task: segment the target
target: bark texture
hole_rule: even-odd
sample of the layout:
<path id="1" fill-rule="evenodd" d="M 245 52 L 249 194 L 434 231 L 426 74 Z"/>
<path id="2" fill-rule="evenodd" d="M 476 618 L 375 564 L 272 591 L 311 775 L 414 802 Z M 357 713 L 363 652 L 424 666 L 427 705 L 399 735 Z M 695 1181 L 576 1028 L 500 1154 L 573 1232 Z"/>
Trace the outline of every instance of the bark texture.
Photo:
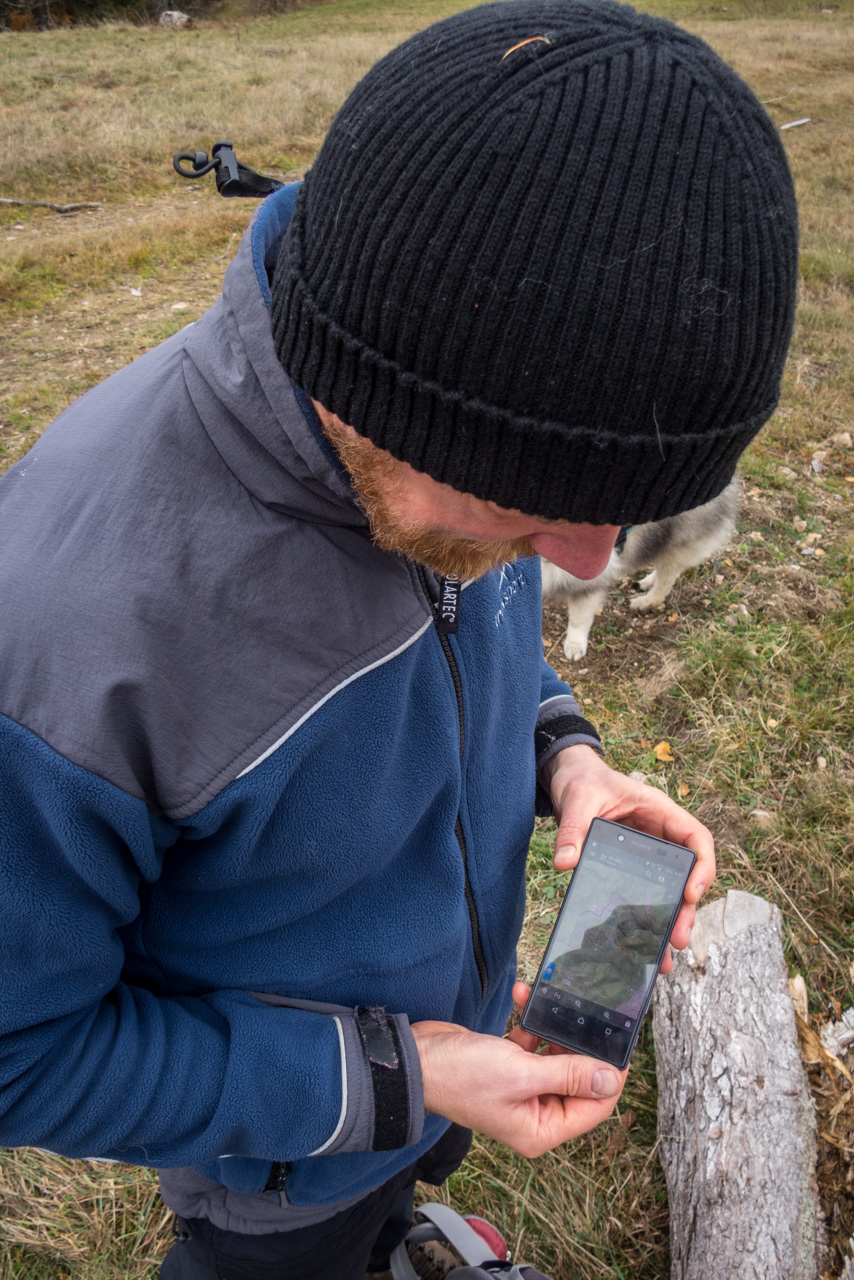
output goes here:
<path id="1" fill-rule="evenodd" d="M 699 910 L 689 949 L 676 955 L 672 974 L 658 981 L 653 1019 L 659 1090 L 658 1127 L 661 1157 L 669 1192 L 671 1219 L 672 1280 L 813 1280 L 820 1274 L 821 1236 L 815 1176 L 816 1126 L 814 1107 L 800 1056 L 783 952 L 780 910 L 764 900 L 744 892 L 730 891 L 727 897 Z"/>

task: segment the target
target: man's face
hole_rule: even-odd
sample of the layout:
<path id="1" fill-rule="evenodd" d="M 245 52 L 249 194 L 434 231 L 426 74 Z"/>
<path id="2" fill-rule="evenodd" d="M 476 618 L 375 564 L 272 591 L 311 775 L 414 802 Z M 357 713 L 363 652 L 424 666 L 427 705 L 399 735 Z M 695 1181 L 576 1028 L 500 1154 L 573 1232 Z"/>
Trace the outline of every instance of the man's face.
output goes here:
<path id="1" fill-rule="evenodd" d="M 374 539 L 386 551 L 397 552 L 443 576 L 457 576 L 463 580 L 476 578 L 521 556 L 542 555 L 580 579 L 592 579 L 605 569 L 620 526 L 598 526 L 535 518 L 458 491 L 427 476 L 382 450 L 325 409 L 318 401 L 312 401 L 325 432 L 341 458 L 369 520 Z"/>

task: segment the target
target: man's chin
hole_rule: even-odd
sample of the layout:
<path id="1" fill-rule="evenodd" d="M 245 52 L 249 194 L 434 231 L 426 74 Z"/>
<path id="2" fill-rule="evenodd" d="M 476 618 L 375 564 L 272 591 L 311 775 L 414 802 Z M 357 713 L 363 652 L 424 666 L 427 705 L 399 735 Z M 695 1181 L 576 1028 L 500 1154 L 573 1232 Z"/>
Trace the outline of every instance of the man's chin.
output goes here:
<path id="1" fill-rule="evenodd" d="M 430 530 L 398 529 L 375 527 L 373 531 L 376 543 L 385 550 L 400 553 L 416 563 L 420 563 L 440 577 L 456 577 L 465 582 L 479 578 L 504 564 L 511 563 L 521 557 L 535 556 L 536 552 L 527 539 L 499 542 L 483 542 L 472 540 L 451 538 L 446 534 Z"/>
<path id="2" fill-rule="evenodd" d="M 479 578 L 503 564 L 538 554 L 527 539 L 497 542 L 461 538 L 443 530 L 403 523 L 393 514 L 401 506 L 398 484 L 402 463 L 327 414 L 322 419 L 324 431 L 337 451 L 350 478 L 359 502 L 367 515 L 375 543 L 384 550 L 402 555 L 425 566 L 441 577 L 457 577 L 464 581 Z"/>

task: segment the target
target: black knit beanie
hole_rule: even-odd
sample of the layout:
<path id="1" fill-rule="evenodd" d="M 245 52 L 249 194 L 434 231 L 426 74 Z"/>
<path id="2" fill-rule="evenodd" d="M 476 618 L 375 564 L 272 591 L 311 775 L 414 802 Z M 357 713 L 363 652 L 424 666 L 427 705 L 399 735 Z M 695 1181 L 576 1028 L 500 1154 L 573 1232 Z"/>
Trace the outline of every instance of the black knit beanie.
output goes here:
<path id="1" fill-rule="evenodd" d="M 456 489 L 541 517 L 620 525 L 658 519 L 707 502 L 725 487 L 744 448 L 774 410 L 793 318 L 797 270 L 796 212 L 791 181 L 778 134 L 750 89 L 703 42 L 669 23 L 608 0 L 514 0 L 472 8 L 422 31 L 381 60 L 346 99 L 303 186 L 278 259 L 273 285 L 272 325 L 278 356 L 295 383 L 381 448 Z"/>

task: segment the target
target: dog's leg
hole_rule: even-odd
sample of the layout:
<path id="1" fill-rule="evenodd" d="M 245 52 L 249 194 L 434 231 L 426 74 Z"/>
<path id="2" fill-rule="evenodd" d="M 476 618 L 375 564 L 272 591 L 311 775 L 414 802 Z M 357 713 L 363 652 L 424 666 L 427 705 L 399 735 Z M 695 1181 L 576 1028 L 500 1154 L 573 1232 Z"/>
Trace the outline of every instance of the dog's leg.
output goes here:
<path id="1" fill-rule="evenodd" d="M 740 485 L 737 479 L 732 481 L 722 493 L 703 506 L 660 521 L 635 526 L 628 531 L 623 554 L 623 573 L 632 573 L 652 564 L 652 570 L 637 583 L 639 593 L 628 602 L 634 611 L 644 612 L 661 608 L 679 576 L 687 569 L 709 559 L 725 546 L 735 530 Z"/>
<path id="2" fill-rule="evenodd" d="M 606 590 L 595 590 L 573 597 L 568 604 L 568 624 L 563 648 L 566 658 L 571 661 L 578 661 L 587 654 L 589 632 L 597 612 L 601 609 L 607 594 Z"/>
<path id="3" fill-rule="evenodd" d="M 630 601 L 630 608 L 642 612 L 660 608 L 680 575 L 687 569 L 707 560 L 723 547 L 732 532 L 732 526 L 725 524 L 706 535 L 685 542 L 671 544 L 656 560 L 655 570 L 649 577 L 654 577 L 654 582 L 645 590 L 645 594 L 633 597 Z M 647 578 L 639 584 L 643 589 Z"/>
<path id="4" fill-rule="evenodd" d="M 661 608 L 665 600 L 681 573 L 694 562 L 679 555 L 669 555 L 658 559 L 655 571 L 639 584 L 644 593 L 630 598 L 630 608 L 639 612 L 653 611 Z M 643 585 L 650 578 L 654 579 L 648 586 Z"/>

